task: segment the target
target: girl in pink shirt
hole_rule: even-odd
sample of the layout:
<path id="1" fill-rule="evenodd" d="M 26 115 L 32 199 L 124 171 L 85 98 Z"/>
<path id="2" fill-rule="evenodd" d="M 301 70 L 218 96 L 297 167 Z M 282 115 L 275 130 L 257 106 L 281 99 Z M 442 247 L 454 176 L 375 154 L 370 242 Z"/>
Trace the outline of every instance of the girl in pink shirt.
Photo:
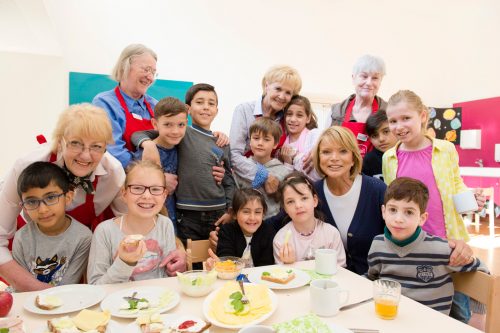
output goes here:
<path id="1" fill-rule="evenodd" d="M 275 262 L 280 263 L 289 264 L 297 261 L 314 259 L 316 249 L 325 248 L 337 250 L 337 263 L 341 266 L 345 266 L 346 262 L 345 252 L 340 235 L 337 229 L 331 225 L 320 220 L 315 215 L 315 209 L 318 203 L 318 197 L 310 181 L 301 172 L 293 172 L 285 178 L 280 187 L 281 200 L 281 204 L 285 211 L 291 219 L 289 223 L 279 230 L 274 239 L 273 243 Z"/>

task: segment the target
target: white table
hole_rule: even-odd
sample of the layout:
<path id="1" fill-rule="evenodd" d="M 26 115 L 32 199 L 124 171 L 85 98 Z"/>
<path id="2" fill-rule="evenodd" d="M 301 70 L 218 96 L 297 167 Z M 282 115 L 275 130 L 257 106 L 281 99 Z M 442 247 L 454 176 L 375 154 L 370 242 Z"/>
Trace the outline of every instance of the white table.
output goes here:
<path id="1" fill-rule="evenodd" d="M 455 333 L 480 331 L 453 319 L 405 297 L 402 297 L 396 319 L 392 320 L 382 320 L 375 315 L 373 302 L 366 303 L 352 309 L 341 312 L 333 317 L 323 319 L 327 322 L 333 322 L 339 325 L 350 328 L 365 328 L 378 329 L 382 333 L 394 333 L 451 332 Z M 279 302 L 276 312 L 262 324 L 271 324 L 288 320 L 309 313 L 309 286 L 289 290 L 275 290 Z M 159 286 L 171 288 L 181 294 L 181 303 L 168 313 L 192 314 L 203 318 L 202 305 L 204 298 L 193 298 L 182 294 L 176 278 L 169 278 L 110 285 L 104 286 L 108 294 L 120 289 L 130 288 L 136 286 Z M 338 272 L 333 278 L 343 288 L 349 290 L 350 294 L 349 304 L 368 298 L 372 296 L 372 282 L 340 267 Z M 49 316 L 33 314 L 23 309 L 23 303 L 31 293 L 16 293 L 14 297 L 14 305 L 11 311 L 10 316 L 20 316 L 25 320 L 27 332 L 37 333 L 44 327 Z M 314 261 L 295 263 L 293 267 L 313 268 Z M 229 332 L 233 331 L 211 326 L 210 333 Z M 112 318 L 114 320 L 125 325 L 133 320 L 131 319 Z M 224 281 L 218 280 L 215 287 L 223 286 Z M 99 309 L 96 305 L 93 309 Z"/>

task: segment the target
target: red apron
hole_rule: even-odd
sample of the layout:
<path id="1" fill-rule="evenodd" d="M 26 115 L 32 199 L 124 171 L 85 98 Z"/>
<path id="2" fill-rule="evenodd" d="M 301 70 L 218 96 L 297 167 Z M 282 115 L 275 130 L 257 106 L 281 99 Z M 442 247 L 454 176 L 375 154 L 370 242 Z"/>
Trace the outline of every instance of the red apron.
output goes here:
<path id="1" fill-rule="evenodd" d="M 131 135 L 137 131 L 141 131 L 153 129 L 151 121 L 152 118 L 154 118 L 154 113 L 149 102 L 144 97 L 144 102 L 150 114 L 151 119 L 137 119 L 137 115 L 133 115 L 130 113 L 128 108 L 118 86 L 114 90 L 117 98 L 125 113 L 126 121 L 125 125 L 125 129 L 122 137 L 126 144 L 126 148 L 130 151 L 134 151 L 136 150 L 134 146 L 131 142 Z"/>
<path id="2" fill-rule="evenodd" d="M 280 149 L 283 145 L 285 141 L 287 136 L 285 124 L 285 118 L 283 117 L 280 121 L 279 123 L 281 127 L 282 131 L 282 135 L 279 140 L 279 142 L 276 148 L 272 152 L 272 156 L 277 156 Z M 244 156 L 247 157 L 253 156 L 253 153 L 250 148 L 248 151 L 244 153 Z M 262 115 L 259 115 L 255 117 L 256 119 L 262 117 Z"/>
<path id="3" fill-rule="evenodd" d="M 366 132 L 366 124 L 358 122 L 352 122 L 350 121 L 355 99 L 353 99 L 347 106 L 344 120 L 341 126 L 350 129 L 353 133 L 357 141 L 360 152 L 362 158 L 370 151 L 372 150 L 372 145 Z M 378 112 L 378 103 L 375 98 L 372 105 L 372 113 Z"/>

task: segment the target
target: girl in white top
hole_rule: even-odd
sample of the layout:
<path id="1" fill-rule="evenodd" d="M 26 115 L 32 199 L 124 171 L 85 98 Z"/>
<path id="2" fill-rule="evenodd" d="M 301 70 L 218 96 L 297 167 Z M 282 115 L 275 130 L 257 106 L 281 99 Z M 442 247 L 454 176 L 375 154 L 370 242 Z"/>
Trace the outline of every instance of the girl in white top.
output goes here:
<path id="1" fill-rule="evenodd" d="M 314 146 L 321 132 L 317 127 L 317 117 L 313 111 L 309 100 L 303 96 L 298 95 L 293 97 L 288 105 L 285 109 L 285 121 L 287 136 L 281 151 L 281 157 L 286 167 L 290 169 L 305 172 L 303 162 L 305 156 L 308 155 Z M 311 179 L 315 181 L 321 179 L 313 168 L 307 175 Z"/>
<path id="2" fill-rule="evenodd" d="M 291 222 L 284 226 L 276 235 L 273 242 L 275 262 L 280 263 L 289 264 L 297 261 L 314 259 L 316 249 L 325 248 L 337 250 L 337 264 L 341 266 L 345 266 L 346 260 L 344 248 L 338 230 L 333 226 L 318 219 L 315 215 L 315 209 L 318 204 L 318 197 L 310 181 L 301 172 L 293 172 L 285 178 L 280 187 L 281 201 L 282 206 L 287 214 L 291 218 Z"/>
<path id="3" fill-rule="evenodd" d="M 122 196 L 128 207 L 128 213 L 120 217 L 105 221 L 96 228 L 92 241 L 87 272 L 88 282 L 92 284 L 105 284 L 166 277 L 168 273 L 166 267 L 168 254 L 176 248 L 176 243 L 173 225 L 169 218 L 159 214 L 164 204 L 167 195 L 165 179 L 162 168 L 151 161 L 138 161 L 129 165 L 126 179 L 122 191 Z"/>

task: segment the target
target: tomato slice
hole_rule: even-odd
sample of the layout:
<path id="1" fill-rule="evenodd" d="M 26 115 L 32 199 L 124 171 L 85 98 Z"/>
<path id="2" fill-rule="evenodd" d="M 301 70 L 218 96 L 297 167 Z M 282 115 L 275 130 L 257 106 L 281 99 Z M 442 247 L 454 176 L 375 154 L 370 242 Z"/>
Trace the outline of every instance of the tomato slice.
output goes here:
<path id="1" fill-rule="evenodd" d="M 178 329 L 186 329 L 191 327 L 195 325 L 196 323 L 197 322 L 190 320 L 188 320 L 182 323 L 178 326 Z"/>

